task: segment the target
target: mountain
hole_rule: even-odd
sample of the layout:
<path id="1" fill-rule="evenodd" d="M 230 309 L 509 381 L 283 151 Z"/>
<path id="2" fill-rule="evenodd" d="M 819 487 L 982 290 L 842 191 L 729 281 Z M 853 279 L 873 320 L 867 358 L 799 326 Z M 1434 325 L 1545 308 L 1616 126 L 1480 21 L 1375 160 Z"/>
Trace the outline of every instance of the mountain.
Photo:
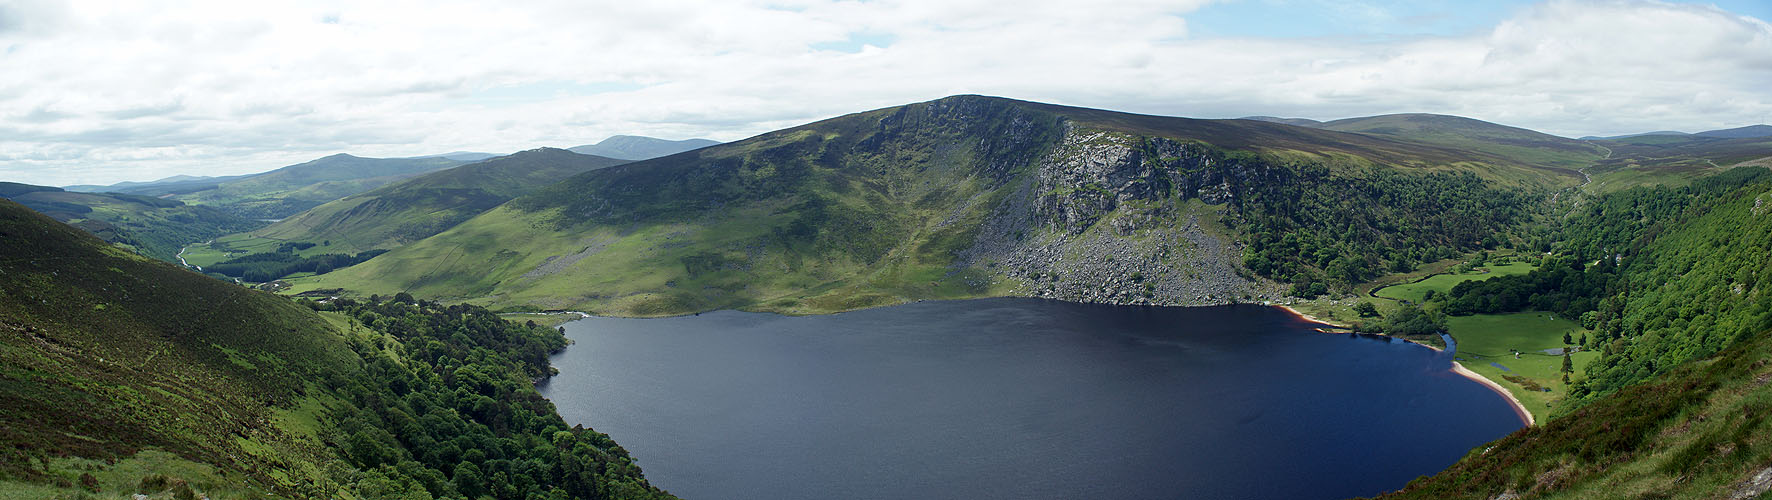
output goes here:
<path id="1" fill-rule="evenodd" d="M 155 181 L 143 182 L 122 182 L 106 186 L 90 185 L 74 185 L 65 187 L 68 191 L 85 192 L 111 192 L 152 196 L 162 196 L 211 189 L 219 183 L 242 179 L 249 175 L 212 177 L 179 175 Z"/>
<path id="2" fill-rule="evenodd" d="M 96 235 L 108 242 L 128 246 L 150 257 L 175 262 L 179 249 L 188 243 L 261 227 L 263 223 L 243 218 L 209 207 L 188 205 L 180 201 L 116 193 L 80 193 L 52 187 L 0 182 L 0 198 L 6 198 Z"/>
<path id="3" fill-rule="evenodd" d="M 645 160 L 679 153 L 719 144 L 719 142 L 705 139 L 692 139 L 673 141 L 639 136 L 615 135 L 595 144 L 568 148 L 571 152 L 627 160 Z"/>
<path id="4" fill-rule="evenodd" d="M 255 236 L 286 241 L 319 243 L 334 251 L 355 252 L 392 247 L 429 237 L 520 195 L 579 173 L 626 163 L 625 160 L 578 154 L 559 149 L 541 148 L 433 172 L 327 203 L 253 232 Z"/>
<path id="5" fill-rule="evenodd" d="M 1581 140 L 1615 140 L 1626 139 L 1649 136 L 1685 136 L 1694 135 L 1685 132 L 1675 131 L 1655 131 L 1651 132 L 1613 136 L 1586 136 L 1581 138 Z"/>
<path id="6" fill-rule="evenodd" d="M 1772 136 L 1772 125 L 1759 124 L 1735 128 L 1700 132 L 1694 135 L 1709 137 L 1732 138 L 1746 138 L 1765 137 Z"/>
<path id="7" fill-rule="evenodd" d="M 345 196 L 361 192 L 409 177 L 458 165 L 464 162 L 445 158 L 397 158 L 387 159 L 363 158 L 341 153 L 263 173 L 218 183 L 209 188 L 173 194 L 173 198 L 195 204 L 210 205 L 244 217 L 260 219 L 279 219 Z"/>
<path id="8" fill-rule="evenodd" d="M 0 490 L 15 498 L 120 498 L 139 493 L 157 498 L 411 498 L 495 496 L 499 498 L 667 498 L 647 483 L 626 453 L 605 435 L 567 425 L 533 389 L 534 378 L 547 376 L 547 354 L 565 346 L 565 338 L 553 329 L 510 323 L 481 308 L 420 303 L 405 297 L 377 303 L 302 303 L 218 281 L 124 251 L 10 201 L 0 201 L 0 332 L 0 477 Z"/>
<path id="9" fill-rule="evenodd" d="M 1555 136 L 1521 128 L 1505 126 L 1473 119 L 1446 115 L 1422 114 L 1393 114 L 1330 121 L 1319 125 L 1322 129 L 1399 137 L 1426 143 L 1492 154 L 1567 169 L 1579 169 L 1603 156 L 1603 149 L 1581 141 Z"/>
<path id="10" fill-rule="evenodd" d="M 125 192 L 153 188 L 176 190 L 182 187 L 209 185 L 240 178 L 246 176 L 227 176 L 223 177 L 177 175 L 156 180 L 144 182 L 121 182 L 105 186 L 95 185 L 77 185 L 63 186 L 67 191 L 84 192 Z"/>
<path id="11" fill-rule="evenodd" d="M 442 158 L 466 162 L 471 162 L 480 161 L 500 156 L 502 155 L 490 153 L 462 151 L 456 151 L 448 153 L 411 157 L 414 158 Z"/>
<path id="12" fill-rule="evenodd" d="M 957 97 L 854 114 L 666 157 L 587 172 L 521 197 L 438 234 L 347 269 L 295 281 L 297 290 L 338 287 L 362 295 L 406 291 L 426 297 L 489 300 L 498 307 L 581 310 L 642 316 L 737 308 L 800 312 L 835 311 L 928 298 L 1026 295 L 1111 303 L 1198 304 L 1281 297 L 1345 287 L 1387 269 L 1408 267 L 1510 240 L 1552 189 L 1573 186 L 1581 177 L 1569 169 L 1382 134 L 1342 132 L 1247 120 L 1202 120 L 1129 114 L 978 96 Z"/>
<path id="13" fill-rule="evenodd" d="M 1317 120 L 1302 118 L 1287 118 L 1268 116 L 1245 116 L 1237 119 L 1262 121 L 1276 123 L 1315 128 L 1320 126 L 1324 123 Z"/>
<path id="14" fill-rule="evenodd" d="M 1728 129 L 1711 130 L 1692 134 L 1676 131 L 1659 131 L 1606 137 L 1592 136 L 1583 137 L 1582 140 L 1618 140 L 1636 138 L 1648 136 L 1695 136 L 1725 138 L 1744 138 L 1772 136 L 1772 125 L 1760 124 Z"/>

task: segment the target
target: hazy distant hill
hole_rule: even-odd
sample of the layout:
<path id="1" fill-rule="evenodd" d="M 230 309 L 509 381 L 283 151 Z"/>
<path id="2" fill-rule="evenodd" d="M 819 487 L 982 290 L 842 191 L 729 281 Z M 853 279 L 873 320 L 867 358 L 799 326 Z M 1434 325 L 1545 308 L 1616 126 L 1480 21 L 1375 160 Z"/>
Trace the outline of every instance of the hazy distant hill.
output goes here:
<path id="1" fill-rule="evenodd" d="M 1427 143 L 1493 154 L 1499 156 L 1570 169 L 1580 169 L 1603 155 L 1603 149 L 1581 141 L 1542 133 L 1526 129 L 1501 125 L 1463 117 L 1429 114 L 1393 114 L 1330 121 L 1319 125 L 1323 129 L 1394 136 Z"/>
<path id="2" fill-rule="evenodd" d="M 705 139 L 667 140 L 639 136 L 615 135 L 595 144 L 572 147 L 567 150 L 577 153 L 627 160 L 643 160 L 660 157 L 719 144 L 719 142 Z"/>
<path id="3" fill-rule="evenodd" d="M 209 205 L 245 217 L 259 219 L 279 219 L 345 196 L 362 192 L 402 179 L 462 164 L 462 161 L 443 158 L 397 158 L 387 159 L 365 158 L 344 154 L 338 154 L 303 163 L 284 167 L 272 171 L 224 181 L 198 189 L 185 189 L 172 193 L 137 192 L 150 195 L 171 194 L 173 198 L 195 204 Z"/>
<path id="4" fill-rule="evenodd" d="M 447 153 L 412 157 L 413 158 L 443 158 L 467 162 L 479 161 L 500 156 L 502 155 L 497 154 L 480 152 L 460 151 Z"/>
<path id="5" fill-rule="evenodd" d="M 574 153 L 562 149 L 544 148 L 526 151 L 430 173 L 330 202 L 256 231 L 255 235 L 282 240 L 328 243 L 330 251 L 357 252 L 378 248 L 387 248 L 429 237 L 515 197 L 579 173 L 626 163 L 622 160 Z"/>
<path id="6" fill-rule="evenodd" d="M 1743 138 L 1772 136 L 1772 125 L 1765 125 L 1761 124 L 1734 128 L 1705 131 L 1693 134 L 1677 131 L 1659 131 L 1603 137 L 1597 136 L 1586 136 L 1581 140 L 1618 140 L 1635 138 L 1647 136 L 1696 136 L 1726 138 Z"/>
<path id="7" fill-rule="evenodd" d="M 1320 127 L 1324 122 L 1317 120 L 1302 118 L 1286 118 L 1270 116 L 1245 116 L 1237 119 L 1262 121 L 1276 123 L 1281 123 L 1291 125 L 1309 127 Z"/>
<path id="8" fill-rule="evenodd" d="M 1643 185 L 1680 185 L 1742 165 L 1772 166 L 1772 136 L 1745 137 L 1733 138 L 1732 135 L 1747 135 L 1754 128 L 1743 131 L 1709 135 L 1694 134 L 1676 135 L 1649 134 L 1593 142 L 1611 149 L 1611 156 L 1597 162 L 1587 171 L 1594 179 L 1592 187 L 1596 191 L 1613 191 Z"/>
<path id="9" fill-rule="evenodd" d="M 841 310 L 917 299 L 990 295 L 1034 295 L 1093 302 L 1196 304 L 1279 294 L 1253 276 L 1277 277 L 1303 291 L 1497 242 L 1554 188 L 1579 184 L 1580 175 L 1555 165 L 1373 133 L 1351 133 L 1248 120 L 1203 120 L 1130 114 L 977 96 L 960 96 L 849 115 L 690 152 L 580 174 L 357 266 L 303 281 L 302 287 L 340 287 L 363 294 L 401 291 L 437 298 L 491 298 L 498 305 L 649 315 L 734 307 L 797 311 Z M 1319 248 L 1344 248 L 1346 259 L 1315 259 Z M 1336 207 L 1363 206 L 1352 215 Z M 1254 275 L 1239 270 L 1247 259 Z"/>
<path id="10" fill-rule="evenodd" d="M 133 182 L 127 181 L 109 185 L 77 185 L 63 186 L 67 191 L 86 192 L 106 192 L 129 193 L 152 189 L 160 190 L 164 192 L 172 192 L 182 188 L 186 188 L 211 185 L 230 180 L 242 178 L 247 176 L 224 176 L 220 177 L 202 176 L 177 175 L 156 180 L 144 182 Z"/>
<path id="11" fill-rule="evenodd" d="M 1759 124 L 1729 129 L 1725 129 L 1700 132 L 1694 135 L 1711 137 L 1732 138 L 1742 138 L 1765 137 L 1772 136 L 1772 125 Z"/>
<path id="12" fill-rule="evenodd" d="M 1650 132 L 1612 136 L 1585 136 L 1580 138 L 1580 140 L 1618 140 L 1625 139 L 1648 136 L 1687 136 L 1692 135 L 1685 132 L 1675 131 L 1654 131 Z"/>
<path id="13" fill-rule="evenodd" d="M 92 233 L 109 242 L 130 246 L 149 256 L 173 262 L 180 248 L 188 243 L 261 227 L 263 223 L 244 218 L 209 207 L 188 205 L 180 201 L 117 193 L 86 193 L 66 191 L 61 188 L 0 182 L 0 198 L 8 198 L 25 206 Z"/>

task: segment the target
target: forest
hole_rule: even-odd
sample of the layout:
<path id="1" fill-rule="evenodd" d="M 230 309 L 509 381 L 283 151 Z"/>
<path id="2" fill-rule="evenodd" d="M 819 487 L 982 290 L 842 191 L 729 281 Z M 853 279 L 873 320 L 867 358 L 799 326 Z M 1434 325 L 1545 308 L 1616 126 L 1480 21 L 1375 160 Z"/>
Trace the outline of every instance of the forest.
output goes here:
<path id="1" fill-rule="evenodd" d="M 1310 298 L 1334 289 L 1341 290 L 1389 272 L 1406 272 L 1421 263 L 1450 258 L 1473 250 L 1503 246 L 1531 219 L 1542 197 L 1522 188 L 1493 187 L 1472 173 L 1404 173 L 1381 167 L 1359 175 L 1337 175 L 1319 164 L 1275 168 L 1276 180 L 1244 183 L 1232 203 L 1249 239 L 1242 264 L 1257 275 L 1292 284 L 1291 295 Z"/>
<path id="2" fill-rule="evenodd" d="M 302 257 L 291 252 L 297 247 L 286 244 L 276 252 L 252 254 L 210 265 L 203 271 L 239 278 L 249 282 L 267 282 L 297 273 L 325 274 L 339 268 L 347 267 L 370 259 L 388 251 L 384 249 L 370 250 L 352 255 L 342 254 L 324 254 Z"/>
<path id="3" fill-rule="evenodd" d="M 1772 327 L 1772 224 L 1767 217 L 1772 189 L 1772 171 L 1746 166 L 1681 187 L 1639 187 L 1607 194 L 1579 208 L 1563 224 L 1555 251 L 1532 273 L 1461 283 L 1446 294 L 1429 299 L 1446 315 L 1545 310 L 1575 318 L 1595 333 L 1583 346 L 1603 353 L 1588 369 L 1590 376 L 1572 388 L 1573 395 L 1585 401 L 1647 379 L 1684 362 L 1708 356 L 1752 334 Z"/>
<path id="4" fill-rule="evenodd" d="M 352 331 L 369 334 L 353 336 L 351 348 L 365 359 L 368 380 L 335 382 L 356 407 L 373 410 L 345 417 L 337 430 L 335 444 L 365 474 L 355 486 L 366 498 L 398 498 L 489 497 L 501 499 L 632 498 L 670 498 L 645 482 L 629 454 L 606 435 L 578 426 L 568 427 L 549 402 L 536 392 L 534 382 L 550 375 L 548 356 L 567 345 L 561 330 L 510 322 L 483 308 L 469 305 L 442 305 L 401 293 L 388 300 L 374 296 L 362 301 L 340 299 L 326 303 L 303 301 L 311 309 L 346 314 Z"/>

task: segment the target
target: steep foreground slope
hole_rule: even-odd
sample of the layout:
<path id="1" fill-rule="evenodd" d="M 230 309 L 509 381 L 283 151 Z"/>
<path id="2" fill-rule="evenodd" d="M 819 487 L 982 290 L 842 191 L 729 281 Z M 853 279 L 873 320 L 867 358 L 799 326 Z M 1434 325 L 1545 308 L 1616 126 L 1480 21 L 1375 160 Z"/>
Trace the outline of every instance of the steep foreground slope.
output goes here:
<path id="1" fill-rule="evenodd" d="M 209 494 L 213 498 L 421 498 L 487 494 L 498 498 L 657 497 L 622 450 L 601 433 L 567 427 L 531 386 L 532 378 L 546 375 L 546 354 L 565 345 L 557 331 L 508 323 L 483 310 L 399 301 L 304 306 L 290 300 L 224 283 L 128 252 L 9 201 L 0 201 L 0 492 L 28 499 L 94 492 L 110 498 L 135 493 Z"/>
<path id="2" fill-rule="evenodd" d="M 174 200 L 115 193 L 85 193 L 64 191 L 60 188 L 0 182 L 0 198 L 7 198 L 94 234 L 109 242 L 128 246 L 148 256 L 174 262 L 180 248 L 187 243 L 260 227 L 263 223 L 247 219 L 210 207 L 190 205 Z"/>
<path id="3" fill-rule="evenodd" d="M 1202 304 L 1275 297 L 1270 278 L 1306 295 L 1480 247 L 1507 244 L 1552 188 L 1573 186 L 1581 177 L 1567 169 L 1381 135 L 1348 133 L 1247 120 L 1200 120 L 1128 114 L 976 96 L 956 97 L 850 115 L 672 156 L 589 172 L 520 198 L 454 228 L 357 266 L 305 281 L 300 288 L 342 288 L 363 294 L 408 291 L 421 296 L 524 308 L 579 308 L 614 314 L 658 315 L 737 307 L 790 311 L 833 311 L 929 298 L 1029 295 L 1112 303 Z"/>
<path id="4" fill-rule="evenodd" d="M 257 236 L 281 240 L 329 244 L 330 251 L 356 252 L 396 246 L 431 236 L 522 194 L 586 171 L 628 163 L 624 160 L 575 153 L 559 149 L 543 148 L 508 155 L 427 174 L 333 201 L 253 232 Z"/>
<path id="5" fill-rule="evenodd" d="M 1586 498 L 1597 499 L 1637 498 L 1756 499 L 1772 488 L 1772 426 L 1765 418 L 1772 404 L 1772 331 L 1762 330 L 1735 343 L 1722 353 L 1679 367 L 1644 384 L 1629 387 L 1564 416 L 1522 430 L 1478 450 L 1443 472 L 1414 481 L 1400 493 L 1383 498 L 1536 499 Z"/>

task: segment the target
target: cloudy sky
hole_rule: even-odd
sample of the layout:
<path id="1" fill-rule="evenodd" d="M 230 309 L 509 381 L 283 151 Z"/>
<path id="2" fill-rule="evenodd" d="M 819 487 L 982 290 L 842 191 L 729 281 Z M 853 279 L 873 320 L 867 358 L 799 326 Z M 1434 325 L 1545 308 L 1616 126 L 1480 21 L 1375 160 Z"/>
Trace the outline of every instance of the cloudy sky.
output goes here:
<path id="1" fill-rule="evenodd" d="M 1261 114 L 1326 119 L 1400 112 L 1450 113 L 1572 137 L 1669 129 L 1695 131 L 1772 122 L 1772 5 L 1764 0 L 1691 1 L 1217 0 L 972 0 L 470 1 L 132 2 L 113 0 L 0 0 L 0 180 L 56 185 L 148 180 L 177 174 L 222 175 L 256 172 L 339 152 L 383 158 L 465 150 L 501 153 L 541 146 L 569 147 L 621 134 L 728 140 L 851 112 L 971 93 L 1145 113 L 1214 118 Z"/>

